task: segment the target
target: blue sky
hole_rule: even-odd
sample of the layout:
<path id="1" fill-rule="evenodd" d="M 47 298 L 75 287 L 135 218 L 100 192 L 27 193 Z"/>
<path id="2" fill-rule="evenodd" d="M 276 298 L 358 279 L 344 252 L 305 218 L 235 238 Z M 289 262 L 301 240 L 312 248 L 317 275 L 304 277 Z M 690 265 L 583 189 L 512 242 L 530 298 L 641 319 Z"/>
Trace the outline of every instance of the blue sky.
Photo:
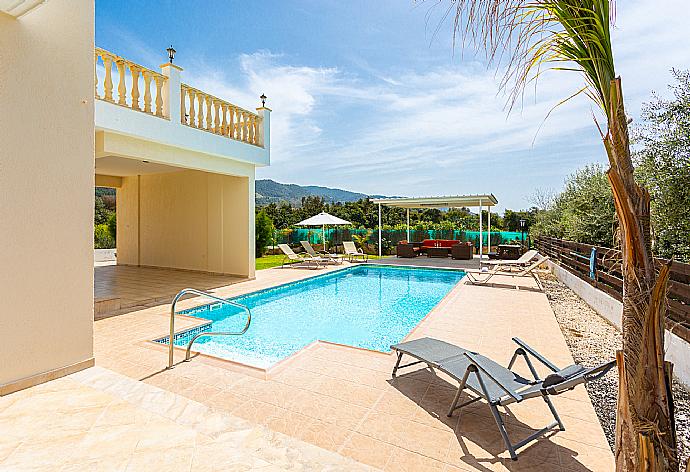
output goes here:
<path id="1" fill-rule="evenodd" d="M 592 117 L 593 107 L 583 96 L 557 108 L 545 122 L 546 113 L 557 103 L 581 87 L 577 74 L 547 73 L 525 94 L 524 101 L 507 115 L 505 94 L 499 91 L 500 72 L 487 67 L 481 52 L 453 50 L 451 23 L 439 21 L 444 10 L 433 1 L 417 3 L 407 0 L 204 1 L 187 3 L 174 0 L 146 1 L 146 8 L 132 0 L 96 0 L 96 44 L 154 69 L 166 59 L 165 48 L 172 43 L 177 50 L 176 63 L 184 68 L 184 82 L 249 109 L 259 106 L 258 95 L 265 93 L 272 111 L 272 166 L 257 170 L 257 178 L 271 178 L 281 182 L 336 187 L 372 194 L 416 196 L 450 194 L 495 193 L 502 208 L 527 208 L 536 189 L 559 191 L 566 176 L 583 165 L 606 160 Z M 690 31 L 685 0 L 619 0 L 613 40 L 618 72 L 622 77 L 628 113 L 635 119 L 652 90 L 666 96 L 671 67 L 687 68 L 690 63 Z"/>

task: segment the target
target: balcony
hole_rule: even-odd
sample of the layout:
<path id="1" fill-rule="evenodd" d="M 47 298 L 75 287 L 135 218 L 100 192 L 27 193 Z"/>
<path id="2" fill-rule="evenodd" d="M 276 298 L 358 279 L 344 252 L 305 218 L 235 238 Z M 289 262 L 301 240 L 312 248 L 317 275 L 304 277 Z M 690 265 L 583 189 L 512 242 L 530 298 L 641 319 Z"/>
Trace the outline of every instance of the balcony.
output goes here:
<path id="1" fill-rule="evenodd" d="M 181 82 L 183 69 L 172 63 L 163 64 L 157 72 L 103 49 L 95 48 L 95 91 L 96 157 L 121 157 L 162 164 L 226 173 L 231 173 L 236 164 L 268 165 L 270 160 L 270 110 L 262 106 L 253 112 Z M 136 152 L 148 146 L 147 154 Z"/>

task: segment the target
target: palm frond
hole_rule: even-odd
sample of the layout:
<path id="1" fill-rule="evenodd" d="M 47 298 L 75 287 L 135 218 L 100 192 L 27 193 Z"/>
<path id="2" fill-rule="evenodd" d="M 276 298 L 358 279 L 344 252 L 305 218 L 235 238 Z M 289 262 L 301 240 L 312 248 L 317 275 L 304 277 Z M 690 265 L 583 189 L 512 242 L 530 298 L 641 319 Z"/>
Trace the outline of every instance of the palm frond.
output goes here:
<path id="1" fill-rule="evenodd" d="M 506 62 L 507 69 L 500 86 L 510 90 L 509 101 L 511 107 L 522 94 L 526 86 L 537 79 L 545 70 L 560 70 L 577 71 L 583 75 L 587 88 L 586 92 L 607 115 L 609 111 L 610 83 L 615 77 L 615 72 L 610 33 L 612 0 L 450 0 L 455 10 L 454 37 L 461 37 L 463 48 L 468 41 L 486 49 L 489 61 Z"/>

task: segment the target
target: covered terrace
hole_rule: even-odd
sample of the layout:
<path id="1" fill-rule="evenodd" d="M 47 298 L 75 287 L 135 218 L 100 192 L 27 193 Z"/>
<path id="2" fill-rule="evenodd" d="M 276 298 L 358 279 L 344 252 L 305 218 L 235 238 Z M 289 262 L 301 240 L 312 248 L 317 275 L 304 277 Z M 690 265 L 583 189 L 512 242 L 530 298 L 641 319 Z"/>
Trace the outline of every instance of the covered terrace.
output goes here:
<path id="1" fill-rule="evenodd" d="M 429 197 L 399 198 L 387 198 L 373 199 L 372 202 L 378 205 L 378 246 L 379 256 L 382 256 L 382 206 L 402 208 L 406 209 L 407 232 L 407 239 L 410 240 L 410 209 L 431 209 L 470 208 L 479 207 L 479 254 L 480 262 L 483 255 L 483 219 L 482 214 L 485 206 L 488 210 L 488 235 L 491 231 L 491 207 L 497 205 L 498 201 L 496 197 L 492 194 L 484 194 L 482 195 L 464 195 Z"/>

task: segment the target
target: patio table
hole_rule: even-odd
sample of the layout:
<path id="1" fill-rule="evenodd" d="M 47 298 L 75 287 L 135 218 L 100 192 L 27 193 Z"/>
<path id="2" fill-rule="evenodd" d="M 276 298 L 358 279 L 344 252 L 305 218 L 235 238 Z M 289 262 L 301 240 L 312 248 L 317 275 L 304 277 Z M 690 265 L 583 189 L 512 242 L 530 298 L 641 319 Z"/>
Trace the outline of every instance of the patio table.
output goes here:
<path id="1" fill-rule="evenodd" d="M 450 252 L 450 248 L 446 247 L 427 247 L 426 249 L 427 257 L 448 257 L 448 256 Z"/>

